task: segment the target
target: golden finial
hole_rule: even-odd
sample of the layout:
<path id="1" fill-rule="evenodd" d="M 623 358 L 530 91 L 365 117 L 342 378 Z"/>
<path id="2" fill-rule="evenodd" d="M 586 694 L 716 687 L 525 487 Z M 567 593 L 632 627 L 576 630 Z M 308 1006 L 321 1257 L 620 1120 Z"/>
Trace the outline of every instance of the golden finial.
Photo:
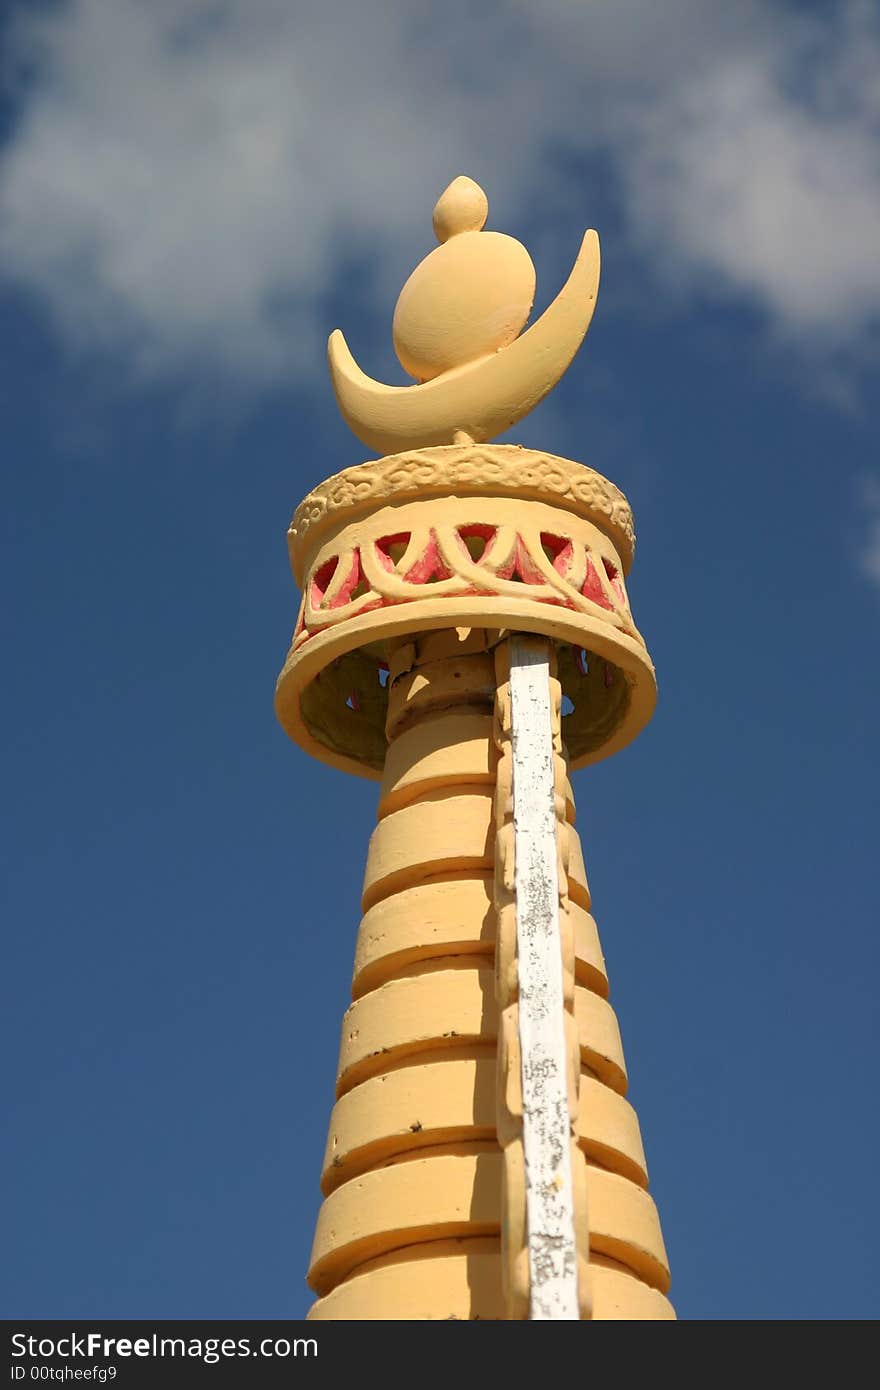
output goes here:
<path id="1" fill-rule="evenodd" d="M 462 439 L 488 440 L 512 426 L 545 397 L 566 370 L 589 327 L 599 281 L 599 243 L 595 231 L 587 231 L 567 284 L 538 321 L 522 334 L 533 303 L 536 273 L 527 249 L 513 237 L 483 229 L 489 212 L 486 194 L 473 180 L 460 175 L 447 187 L 434 208 L 433 227 L 440 245 L 413 270 L 396 303 L 392 334 L 397 358 L 418 384 L 408 387 L 389 387 L 366 376 L 356 364 L 339 329 L 330 336 L 328 348 L 331 377 L 341 412 L 357 437 L 384 454 Z"/>

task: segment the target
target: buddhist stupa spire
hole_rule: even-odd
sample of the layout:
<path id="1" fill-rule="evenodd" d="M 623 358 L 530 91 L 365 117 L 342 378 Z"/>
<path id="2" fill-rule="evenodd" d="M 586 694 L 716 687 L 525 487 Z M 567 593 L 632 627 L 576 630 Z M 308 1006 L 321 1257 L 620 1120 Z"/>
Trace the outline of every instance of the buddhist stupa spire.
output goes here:
<path id="1" fill-rule="evenodd" d="M 485 228 L 489 202 L 475 182 L 460 176 L 442 194 L 434 210 L 435 247 L 406 280 L 394 315 L 394 344 L 414 386 L 386 387 L 361 373 L 338 330 L 329 338 L 330 369 L 342 413 L 360 439 L 388 456 L 348 468 L 314 488 L 296 510 L 289 532 L 290 559 L 303 597 L 291 647 L 277 684 L 276 709 L 284 728 L 305 752 L 346 771 L 380 781 L 377 821 L 368 849 L 349 1009 L 343 1022 L 334 1106 L 321 1179 L 324 1195 L 309 1269 L 314 1319 L 669 1319 L 669 1271 L 635 1114 L 625 1098 L 627 1073 L 575 820 L 570 772 L 607 757 L 633 740 L 652 716 L 656 694 L 653 666 L 630 609 L 625 582 L 634 554 L 630 505 L 614 485 L 582 464 L 535 450 L 487 442 L 535 406 L 566 370 L 589 325 L 599 281 L 598 238 L 588 231 L 566 286 L 540 319 L 524 332 L 536 286 L 531 258 L 518 240 Z"/>

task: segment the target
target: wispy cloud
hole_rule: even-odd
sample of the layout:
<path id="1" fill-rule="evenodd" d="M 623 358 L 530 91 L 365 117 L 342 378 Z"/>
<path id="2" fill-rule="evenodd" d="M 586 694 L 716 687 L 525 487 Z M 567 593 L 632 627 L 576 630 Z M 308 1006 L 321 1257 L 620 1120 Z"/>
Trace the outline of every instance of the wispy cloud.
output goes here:
<path id="1" fill-rule="evenodd" d="M 204 364 L 260 384 L 319 360 L 320 304 L 345 262 L 372 264 L 374 285 L 386 313 L 399 279 L 400 247 L 424 227 L 426 208 L 451 175 L 466 170 L 489 185 L 497 225 L 522 215 L 554 168 L 547 153 L 601 151 L 615 172 L 627 236 L 667 284 L 747 298 L 765 312 L 769 327 L 812 351 L 816 342 L 856 351 L 880 316 L 877 246 L 880 241 L 880 35 L 875 7 L 857 2 L 827 7 L 821 20 L 751 0 L 726 8 L 689 0 L 533 4 L 506 0 L 469 8 L 462 1 L 370 0 L 68 0 L 46 11 L 22 10 L 7 48 L 27 74 L 13 131 L 0 159 L 0 273 L 38 295 L 71 346 L 111 349 L 137 371 L 162 374 Z"/>
<path id="2" fill-rule="evenodd" d="M 836 23 L 785 25 L 751 49 L 718 56 L 656 106 L 642 111 L 631 147 L 632 159 L 623 164 L 634 230 L 643 237 L 650 227 L 662 227 L 679 270 L 710 288 L 748 294 L 785 333 L 795 337 L 820 334 L 833 347 L 859 336 L 880 318 L 880 35 L 876 8 L 858 4 L 840 11 Z"/>

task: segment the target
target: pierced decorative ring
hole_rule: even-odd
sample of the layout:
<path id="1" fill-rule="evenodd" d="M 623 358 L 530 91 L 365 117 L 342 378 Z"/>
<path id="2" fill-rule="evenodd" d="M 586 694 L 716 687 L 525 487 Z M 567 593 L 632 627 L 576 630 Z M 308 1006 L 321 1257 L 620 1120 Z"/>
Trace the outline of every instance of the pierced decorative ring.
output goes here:
<path id="1" fill-rule="evenodd" d="M 344 471 L 314 491 L 298 508 L 290 532 L 291 561 L 304 594 L 291 648 L 277 685 L 276 710 L 287 733 L 310 753 L 338 767 L 367 776 L 381 776 L 385 753 L 387 643 L 415 634 L 450 627 L 542 633 L 557 640 L 564 697 L 563 731 L 572 767 L 599 760 L 632 740 L 650 718 L 657 694 L 653 666 L 631 614 L 624 581 L 634 542 L 631 513 L 626 500 L 613 485 L 582 465 L 512 446 L 446 446 L 389 458 Z"/>

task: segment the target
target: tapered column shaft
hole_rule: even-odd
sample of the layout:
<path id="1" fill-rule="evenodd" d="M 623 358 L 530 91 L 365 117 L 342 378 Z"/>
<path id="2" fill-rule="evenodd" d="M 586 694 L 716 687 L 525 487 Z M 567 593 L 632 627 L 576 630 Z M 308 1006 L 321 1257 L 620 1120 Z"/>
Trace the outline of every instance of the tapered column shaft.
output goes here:
<path id="1" fill-rule="evenodd" d="M 322 1178 L 326 1198 L 318 1222 L 309 1278 L 319 1297 L 309 1316 L 336 1319 L 508 1318 L 512 1315 L 504 1293 L 501 1236 L 510 1215 L 498 1123 L 499 1011 L 494 973 L 500 920 L 496 880 L 499 751 L 492 721 L 498 686 L 493 650 L 498 634 L 470 632 L 442 642 L 436 633 L 390 656 L 389 751 L 364 883 L 364 915 L 358 935 L 351 1005 L 343 1022 L 337 1090 Z M 595 1319 L 674 1317 L 664 1296 L 668 1276 L 656 1212 L 648 1195 L 637 1120 L 624 1098 L 626 1074 L 616 1021 L 606 999 L 607 984 L 573 817 L 571 789 L 554 762 L 554 793 L 563 811 L 557 827 L 564 887 L 559 933 L 571 940 L 571 1016 L 580 1089 L 574 1109 L 574 1176 L 589 1193 L 576 1238 L 592 1248 L 589 1284 Z"/>

